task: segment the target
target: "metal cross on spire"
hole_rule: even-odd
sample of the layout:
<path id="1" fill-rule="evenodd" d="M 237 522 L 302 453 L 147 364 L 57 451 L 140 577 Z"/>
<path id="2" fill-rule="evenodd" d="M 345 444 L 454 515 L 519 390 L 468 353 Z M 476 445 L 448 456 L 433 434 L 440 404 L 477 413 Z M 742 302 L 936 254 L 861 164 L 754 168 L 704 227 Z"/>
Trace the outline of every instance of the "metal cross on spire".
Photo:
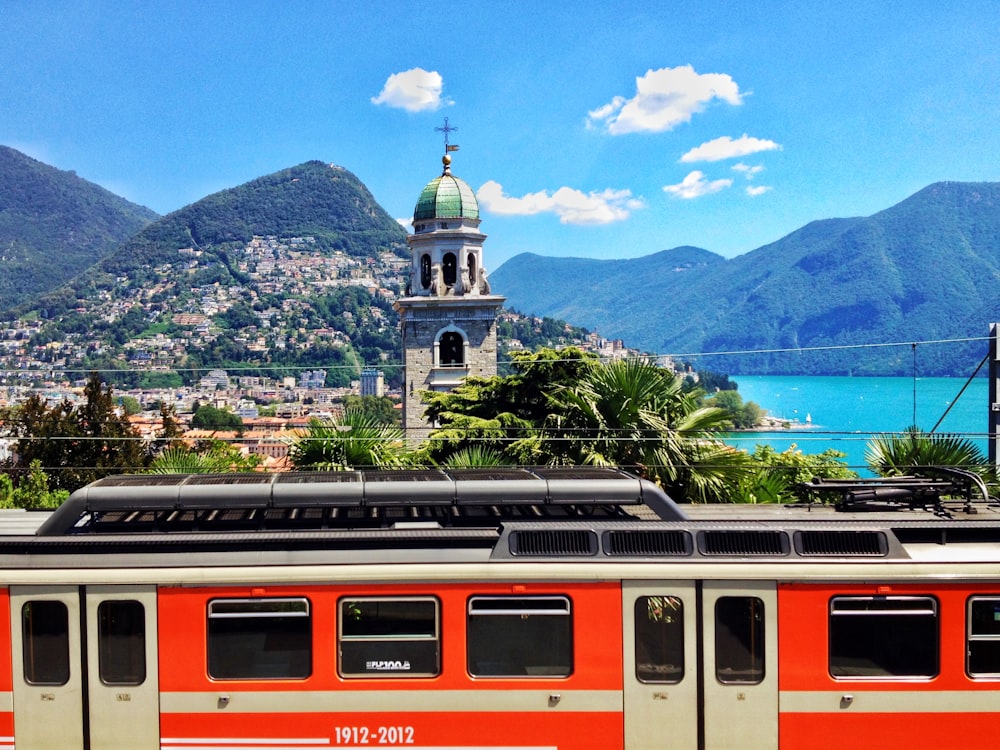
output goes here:
<path id="1" fill-rule="evenodd" d="M 449 117 L 444 117 L 444 127 L 436 127 L 435 132 L 444 132 L 444 137 L 445 153 L 451 152 L 459 150 L 459 145 L 449 145 L 449 134 L 458 130 L 458 126 L 449 126 Z"/>

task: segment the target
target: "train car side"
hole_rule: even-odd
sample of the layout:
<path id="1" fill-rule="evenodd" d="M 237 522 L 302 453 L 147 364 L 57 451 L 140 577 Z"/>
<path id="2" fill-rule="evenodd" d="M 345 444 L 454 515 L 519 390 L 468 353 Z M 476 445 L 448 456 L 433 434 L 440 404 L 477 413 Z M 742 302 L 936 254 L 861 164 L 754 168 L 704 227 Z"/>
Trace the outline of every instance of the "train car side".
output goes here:
<path id="1" fill-rule="evenodd" d="M 745 563 L 742 580 L 716 578 L 720 571 L 689 565 L 685 577 L 649 578 L 650 566 L 601 566 L 599 575 L 578 574 L 545 581 L 512 575 L 504 581 L 466 580 L 458 567 L 414 583 L 352 583 L 349 565 L 331 582 L 204 585 L 13 585 L 0 599 L 15 627 L 6 656 L 7 730 L 19 748 L 80 747 L 83 732 L 94 750 L 211 747 L 478 747 L 629 748 L 831 748 L 831 736 L 862 750 L 892 746 L 987 748 L 1000 713 L 997 649 L 991 623 L 1000 621 L 1000 582 L 902 578 L 872 566 L 869 583 L 847 580 L 817 583 L 752 578 L 753 563 Z M 989 633 L 972 650 L 983 655 L 970 675 L 970 613 L 974 604 Z M 48 617 L 56 604 L 65 603 L 67 636 L 27 619 Z M 101 615 L 109 601 L 115 604 L 121 623 Z M 53 648 L 60 642 L 69 663 L 63 669 Z M 45 657 L 31 665 L 32 649 Z"/>
<path id="2" fill-rule="evenodd" d="M 616 748 L 622 746 L 620 587 L 613 584 L 446 584 L 430 582 L 408 586 L 338 584 L 303 586 L 163 588 L 159 593 L 161 746 L 185 748 L 200 738 L 214 747 L 244 746 L 251 743 L 321 746 L 508 747 Z M 236 652 L 221 656 L 234 632 L 244 639 L 260 639 L 255 665 Z M 502 633 L 511 627 L 567 641 L 530 644 Z M 302 624 L 263 615 L 267 607 L 296 611 Z M 470 633 L 469 618 L 486 620 L 487 633 Z M 221 630 L 214 627 L 213 617 L 222 611 L 231 616 Z M 246 608 L 244 621 L 233 626 L 235 609 Z M 296 631 L 310 634 L 297 641 Z M 268 649 L 275 657 L 265 664 Z"/>
<path id="3" fill-rule="evenodd" d="M 830 748 L 830 737 L 850 738 L 850 747 L 864 750 L 897 746 L 918 750 L 938 750 L 944 747 L 987 748 L 1000 715 L 1000 640 L 1000 585 L 943 583 L 931 580 L 911 583 L 831 584 L 790 583 L 779 586 L 780 677 L 781 699 L 780 728 L 781 746 L 807 750 Z M 973 608 L 988 610 L 988 629 L 979 663 L 970 663 L 970 655 L 976 654 L 975 629 L 969 619 Z"/>
<path id="4" fill-rule="evenodd" d="M 763 750 L 992 748 L 1000 710 L 1000 507 L 990 504 L 844 517 L 827 507 L 679 510 L 656 488 L 619 472 L 576 469 L 464 473 L 378 473 L 371 476 L 123 477 L 100 481 L 80 492 L 32 533 L 0 533 L 0 750 L 249 750 L 315 747 L 515 750 Z"/>

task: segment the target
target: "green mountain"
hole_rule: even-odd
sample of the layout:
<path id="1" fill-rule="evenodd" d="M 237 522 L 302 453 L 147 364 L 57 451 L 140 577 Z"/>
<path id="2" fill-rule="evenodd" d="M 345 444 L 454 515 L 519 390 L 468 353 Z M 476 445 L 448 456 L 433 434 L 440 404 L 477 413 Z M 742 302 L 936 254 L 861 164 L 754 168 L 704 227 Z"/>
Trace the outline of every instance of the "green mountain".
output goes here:
<path id="1" fill-rule="evenodd" d="M 255 237 L 308 238 L 307 253 L 326 258 L 338 254 L 359 258 L 375 257 L 385 251 L 407 258 L 405 230 L 381 208 L 359 178 L 341 167 L 313 160 L 214 194 L 170 214 L 146 227 L 102 260 L 62 288 L 14 311 L 20 315 L 35 311 L 50 319 L 95 299 L 103 291 L 116 292 L 123 282 L 134 288 L 163 283 L 183 294 L 183 285 L 163 270 L 181 265 L 201 272 L 194 278 L 185 278 L 187 283 L 198 287 L 207 281 L 217 284 L 242 284 L 248 276 L 240 271 L 236 258 Z"/>
<path id="2" fill-rule="evenodd" d="M 281 237 L 310 236 L 315 239 L 314 249 L 322 254 L 340 251 L 356 257 L 370 256 L 390 247 L 402 252 L 406 242 L 406 231 L 379 206 L 369 191 L 357 177 L 342 167 L 311 161 L 254 180 L 237 187 L 218 192 L 167 216 L 149 227 L 109 257 L 100 268 L 107 273 L 133 272 L 138 264 L 153 264 L 172 257 L 178 248 L 192 248 L 222 254 L 225 250 L 247 244 L 254 236 L 272 235 Z"/>
<path id="3" fill-rule="evenodd" d="M 700 366 L 736 374 L 860 374 L 911 375 L 914 370 L 914 350 L 907 342 L 941 341 L 982 337 L 1000 316 L 1000 183 L 935 183 L 893 207 L 869 217 L 816 221 L 769 245 L 726 261 L 705 251 L 681 248 L 627 261 L 586 261 L 523 255 L 513 258 L 491 274 L 492 287 L 507 297 L 509 306 L 528 313 L 561 317 L 637 347 L 663 353 L 758 352 L 754 354 L 716 356 L 697 360 Z M 927 345 L 916 348 L 917 373 L 925 376 L 970 374 L 987 350 L 985 341 L 969 341 L 946 345 Z"/>
<path id="4" fill-rule="evenodd" d="M 104 257 L 122 243 L 158 217 L 155 212 L 127 201 L 69 171 L 62 171 L 35 160 L 9 147 L 0 146 L 0 291 L 0 311 L 59 286 Z"/>

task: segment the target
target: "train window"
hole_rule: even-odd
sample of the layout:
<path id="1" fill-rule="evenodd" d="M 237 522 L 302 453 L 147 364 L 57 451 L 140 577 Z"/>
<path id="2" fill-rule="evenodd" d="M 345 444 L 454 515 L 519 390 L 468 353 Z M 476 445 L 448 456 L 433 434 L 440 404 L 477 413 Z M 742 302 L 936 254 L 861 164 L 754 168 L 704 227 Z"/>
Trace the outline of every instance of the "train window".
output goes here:
<path id="1" fill-rule="evenodd" d="M 98 654 L 100 680 L 107 685 L 141 685 L 146 677 L 145 644 L 145 611 L 141 602 L 133 600 L 106 600 L 98 605 Z"/>
<path id="2" fill-rule="evenodd" d="M 659 683 L 679 683 L 684 675 L 684 649 L 683 604 L 680 598 L 673 596 L 641 596 L 636 599 L 634 607 L 636 678 L 642 682 Z"/>
<path id="3" fill-rule="evenodd" d="M 419 677 L 434 676 L 440 674 L 440 621 L 438 600 L 432 597 L 380 597 L 376 598 L 347 598 L 340 600 L 338 621 L 340 662 L 339 674 L 346 677 Z"/>
<path id="4" fill-rule="evenodd" d="M 968 631 L 967 656 L 967 672 L 972 677 L 981 677 L 1000 678 L 1000 596 L 974 597 L 969 598 L 967 623 Z"/>
<path id="5" fill-rule="evenodd" d="M 70 677 L 69 644 L 69 616 L 67 607 L 63 602 L 51 600 L 33 600 L 25 603 L 22 608 L 23 669 L 25 681 L 30 684 L 58 686 L 66 684 Z"/>
<path id="6" fill-rule="evenodd" d="M 829 669 L 831 676 L 840 678 L 935 677 L 939 669 L 939 629 L 937 600 L 926 596 L 871 596 L 849 597 L 833 597 L 830 604 L 829 647 Z"/>
<path id="7" fill-rule="evenodd" d="M 715 645 L 716 679 L 723 684 L 760 684 L 765 677 L 764 602 L 756 597 L 723 596 L 717 599 L 715 607 Z"/>
<path id="8" fill-rule="evenodd" d="M 266 598 L 262 599 L 215 599 L 208 602 L 208 673 L 214 679 L 303 679 L 310 676 L 312 667 L 312 635 L 310 602 L 303 598 Z"/>
<path id="9" fill-rule="evenodd" d="M 571 674 L 573 666 L 572 621 L 570 600 L 563 596 L 535 597 L 507 597 L 479 596 L 470 598 L 468 605 L 467 638 L 468 642 L 468 670 L 471 675 L 483 677 L 563 677 Z"/>

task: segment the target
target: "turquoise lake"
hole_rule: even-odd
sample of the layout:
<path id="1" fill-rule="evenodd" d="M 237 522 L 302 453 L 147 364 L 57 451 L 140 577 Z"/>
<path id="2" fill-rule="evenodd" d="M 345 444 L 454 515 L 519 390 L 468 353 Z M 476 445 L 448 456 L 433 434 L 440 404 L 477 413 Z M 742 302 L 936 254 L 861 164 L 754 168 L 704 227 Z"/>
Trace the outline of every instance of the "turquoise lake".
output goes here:
<path id="1" fill-rule="evenodd" d="M 913 423 L 928 432 L 944 417 L 935 431 L 959 435 L 971 440 L 988 456 L 989 402 L 987 377 L 976 378 L 961 392 L 967 381 L 961 378 L 920 378 L 752 376 L 733 376 L 743 400 L 755 402 L 770 415 L 799 423 L 791 429 L 777 432 L 736 434 L 725 442 L 752 451 L 755 444 L 767 443 L 781 452 L 794 445 L 805 453 L 817 453 L 832 448 L 847 454 L 847 464 L 866 475 L 864 455 L 866 443 L 874 434 L 902 432 Z"/>

